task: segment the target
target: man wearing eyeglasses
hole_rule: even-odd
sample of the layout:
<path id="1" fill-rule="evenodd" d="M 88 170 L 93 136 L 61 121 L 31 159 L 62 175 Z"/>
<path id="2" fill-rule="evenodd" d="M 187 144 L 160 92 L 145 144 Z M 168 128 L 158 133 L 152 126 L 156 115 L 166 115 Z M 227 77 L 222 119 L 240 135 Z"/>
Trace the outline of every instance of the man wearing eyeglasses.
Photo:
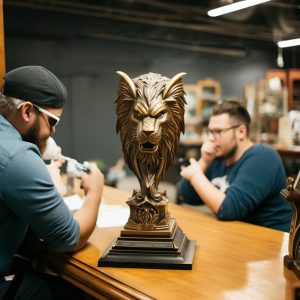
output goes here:
<path id="1" fill-rule="evenodd" d="M 40 66 L 24 66 L 8 72 L 4 77 L 5 82 L 0 95 L 0 299 L 5 286 L 10 285 L 6 279 L 11 271 L 12 257 L 17 251 L 29 229 L 35 233 L 45 248 L 52 251 L 61 252 L 75 251 L 85 246 L 89 237 L 94 229 L 96 222 L 103 189 L 103 176 L 95 164 L 91 164 L 91 171 L 82 175 L 81 184 L 85 192 L 85 200 L 83 206 L 73 216 L 55 187 L 41 156 L 45 149 L 49 136 L 55 133 L 56 127 L 61 117 L 64 104 L 67 100 L 67 92 L 62 82 L 50 71 Z M 66 299 L 84 299 L 85 295 L 78 289 L 59 278 L 40 274 L 30 270 L 18 290 L 18 299 L 57 299 L 62 297 Z"/>
<path id="2" fill-rule="evenodd" d="M 249 137 L 250 117 L 246 109 L 237 102 L 231 101 L 225 101 L 218 104 L 213 108 L 211 117 L 208 126 L 208 138 L 201 147 L 201 156 L 199 161 L 190 158 L 190 165 L 181 169 L 181 176 L 185 179 L 180 183 L 179 192 L 179 202 L 195 205 L 205 204 L 209 207 L 219 220 L 239 220 L 266 227 L 288 232 L 290 227 L 291 213 L 291 208 L 289 204 L 281 199 L 279 194 L 286 184 L 286 176 L 282 162 L 277 152 L 266 145 L 254 145 Z"/>

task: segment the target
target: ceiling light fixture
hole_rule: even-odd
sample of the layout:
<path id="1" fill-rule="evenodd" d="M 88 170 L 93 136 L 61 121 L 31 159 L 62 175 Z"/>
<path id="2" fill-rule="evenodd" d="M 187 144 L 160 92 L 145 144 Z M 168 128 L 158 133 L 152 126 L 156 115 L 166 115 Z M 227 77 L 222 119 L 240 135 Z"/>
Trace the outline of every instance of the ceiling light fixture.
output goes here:
<path id="1" fill-rule="evenodd" d="M 282 41 L 280 41 L 277 43 L 278 47 L 283 48 L 289 47 L 296 46 L 300 45 L 300 38 L 296 38 L 298 39 L 293 39 Z"/>
<path id="2" fill-rule="evenodd" d="M 276 61 L 277 65 L 279 68 L 283 68 L 284 66 L 284 62 L 282 52 L 282 48 L 278 47 L 277 47 L 278 49 L 278 53 Z"/>
<path id="3" fill-rule="evenodd" d="M 208 11 L 208 16 L 213 17 L 215 17 L 229 13 L 246 8 L 252 6 L 270 1 L 272 0 L 243 0 L 245 1 L 241 1 L 227 5 L 214 9 Z"/>

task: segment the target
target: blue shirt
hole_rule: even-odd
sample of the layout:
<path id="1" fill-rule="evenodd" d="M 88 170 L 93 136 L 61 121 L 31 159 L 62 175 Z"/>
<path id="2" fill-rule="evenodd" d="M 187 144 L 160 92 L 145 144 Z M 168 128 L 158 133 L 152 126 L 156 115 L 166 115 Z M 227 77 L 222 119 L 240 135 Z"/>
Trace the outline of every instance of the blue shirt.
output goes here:
<path id="1" fill-rule="evenodd" d="M 53 183 L 45 164 L 41 158 L 39 150 L 34 144 L 23 141 L 19 133 L 4 117 L 0 115 L 0 274 L 4 274 L 9 271 L 12 255 L 16 253 L 17 249 L 20 245 L 29 227 L 44 241 L 46 246 L 51 250 L 60 252 L 69 251 L 75 248 L 79 241 L 80 231 L 79 225 L 57 191 Z"/>
<path id="2" fill-rule="evenodd" d="M 288 232 L 290 227 L 291 215 L 291 205 L 283 200 L 280 196 L 280 191 L 286 187 L 286 176 L 281 159 L 277 152 L 271 148 L 265 145 L 254 145 L 245 152 L 239 160 L 230 166 L 226 166 L 226 161 L 223 159 L 215 159 L 205 174 L 211 182 L 225 193 L 225 198 L 216 215 L 219 220 L 240 220 L 259 225 Z M 200 204 L 201 200 L 187 181 L 183 181 L 180 186 L 179 193 L 181 201 L 191 204 Z"/>

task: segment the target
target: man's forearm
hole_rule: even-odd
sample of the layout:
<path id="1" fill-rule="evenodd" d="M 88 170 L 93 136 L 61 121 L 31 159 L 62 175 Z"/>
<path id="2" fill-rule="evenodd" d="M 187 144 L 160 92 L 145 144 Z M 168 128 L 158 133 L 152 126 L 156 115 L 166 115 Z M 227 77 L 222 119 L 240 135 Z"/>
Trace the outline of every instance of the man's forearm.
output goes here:
<path id="1" fill-rule="evenodd" d="M 88 239 L 92 233 L 96 225 L 101 198 L 98 193 L 89 192 L 85 197 L 83 206 L 74 214 L 74 218 L 76 219 L 79 224 L 80 228 L 80 240 L 78 245 L 75 250 L 77 250 L 81 249 L 86 243 Z"/>
<path id="2" fill-rule="evenodd" d="M 194 174 L 190 180 L 191 185 L 192 185 L 197 193 L 200 197 L 211 210 L 216 214 L 218 211 L 225 198 L 225 193 L 221 191 L 212 184 L 207 178 L 203 172 L 200 171 L 195 174 Z"/>
<path id="3" fill-rule="evenodd" d="M 201 157 L 198 161 L 198 162 L 203 173 L 205 173 L 209 167 L 211 165 L 212 161 L 208 162 L 206 161 L 202 158 Z"/>

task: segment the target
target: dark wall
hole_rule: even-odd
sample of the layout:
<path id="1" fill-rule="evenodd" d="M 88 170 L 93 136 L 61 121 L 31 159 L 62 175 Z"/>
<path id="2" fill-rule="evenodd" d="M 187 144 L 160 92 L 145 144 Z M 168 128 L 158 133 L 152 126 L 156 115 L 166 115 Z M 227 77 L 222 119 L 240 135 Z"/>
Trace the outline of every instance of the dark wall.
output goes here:
<path id="1" fill-rule="evenodd" d="M 276 68 L 276 46 L 267 48 L 249 45 L 246 58 L 238 58 L 157 47 L 89 37 L 88 35 L 111 25 L 101 20 L 89 17 L 84 17 L 26 9 L 19 9 L 12 7 L 4 7 L 6 62 L 7 70 L 28 64 L 42 65 L 48 68 L 63 80 L 68 90 L 69 102 L 65 109 L 61 123 L 56 132 L 55 139 L 62 146 L 64 154 L 80 160 L 100 159 L 105 161 L 107 165 L 113 164 L 122 154 L 120 142 L 115 130 L 116 121 L 114 103 L 118 81 L 118 77 L 115 72 L 121 70 L 127 73 L 131 78 L 151 71 L 170 77 L 179 72 L 188 72 L 184 83 L 194 83 L 200 79 L 211 77 L 221 82 L 223 97 L 242 97 L 244 83 L 253 83 L 262 78 L 266 69 L 271 68 Z M 296 67 L 298 62 L 293 56 L 288 62 L 292 67 Z"/>

